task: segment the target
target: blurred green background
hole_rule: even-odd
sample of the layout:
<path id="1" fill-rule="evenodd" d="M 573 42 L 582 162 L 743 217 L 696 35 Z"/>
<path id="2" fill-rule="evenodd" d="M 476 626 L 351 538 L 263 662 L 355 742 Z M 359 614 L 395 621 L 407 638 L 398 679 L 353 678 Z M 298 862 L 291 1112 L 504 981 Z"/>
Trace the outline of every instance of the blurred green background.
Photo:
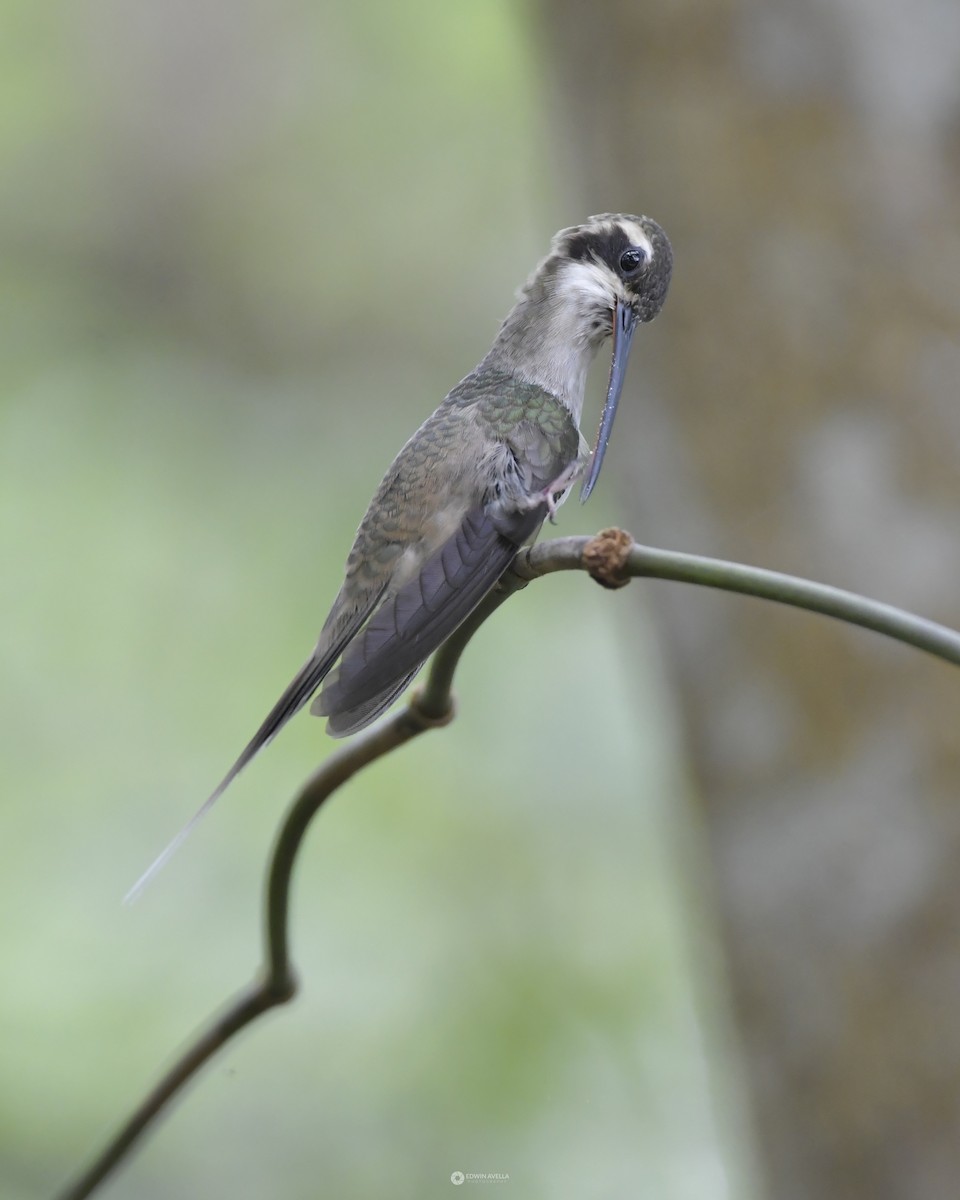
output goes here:
<path id="1" fill-rule="evenodd" d="M 3 805 L 0 809 L 0 1196 L 14 1200 L 48 1195 L 94 1151 L 192 1029 L 250 975 L 258 960 L 261 872 L 280 814 L 299 783 L 332 746 L 319 723 L 302 715 L 242 779 L 136 907 L 121 908 L 122 894 L 223 773 L 315 640 L 360 514 L 394 451 L 480 356 L 555 228 L 584 218 L 559 200 L 538 64 L 524 10 L 507 2 L 312 4 L 258 0 L 3 2 L 0 13 L 0 550 Z M 739 1172 L 735 1089 L 718 1052 L 709 1075 L 690 965 L 704 937 L 674 876 L 678 854 L 695 875 L 699 843 L 675 802 L 685 789 L 655 655 L 633 605 L 578 578 L 552 578 L 517 597 L 481 633 L 459 672 L 459 720 L 378 764 L 335 799 L 313 828 L 295 885 L 294 946 L 303 992 L 217 1059 L 104 1196 L 423 1197 L 449 1194 L 452 1170 L 508 1173 L 510 1196 L 708 1199 L 747 1194 Z M 560 532 L 592 532 L 617 515 L 603 489 L 589 508 L 565 507 Z M 609 208 L 642 206 L 642 198 L 610 195 Z"/>

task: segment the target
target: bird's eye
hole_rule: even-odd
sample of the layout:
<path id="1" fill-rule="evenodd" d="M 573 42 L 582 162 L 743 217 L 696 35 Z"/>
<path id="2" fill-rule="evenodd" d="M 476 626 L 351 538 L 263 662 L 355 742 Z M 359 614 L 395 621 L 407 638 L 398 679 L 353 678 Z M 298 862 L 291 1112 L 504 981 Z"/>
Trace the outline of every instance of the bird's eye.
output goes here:
<path id="1" fill-rule="evenodd" d="M 636 274 L 646 265 L 647 255 L 644 249 L 637 247 L 631 247 L 623 252 L 619 261 L 620 269 L 625 276 L 631 276 Z"/>

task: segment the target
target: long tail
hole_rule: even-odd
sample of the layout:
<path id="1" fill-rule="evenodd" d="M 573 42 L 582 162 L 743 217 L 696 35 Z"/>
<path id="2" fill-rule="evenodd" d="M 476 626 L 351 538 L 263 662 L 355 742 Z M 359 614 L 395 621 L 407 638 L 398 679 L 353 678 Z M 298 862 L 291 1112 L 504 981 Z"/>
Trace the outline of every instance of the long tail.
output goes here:
<path id="1" fill-rule="evenodd" d="M 288 686 L 224 778 L 182 829 L 133 885 L 124 898 L 124 904 L 133 902 L 151 880 L 171 858 L 200 821 L 239 774 L 305 704 L 316 690 L 336 660 L 342 646 L 338 644 L 332 651 L 319 658 L 311 656 Z"/>

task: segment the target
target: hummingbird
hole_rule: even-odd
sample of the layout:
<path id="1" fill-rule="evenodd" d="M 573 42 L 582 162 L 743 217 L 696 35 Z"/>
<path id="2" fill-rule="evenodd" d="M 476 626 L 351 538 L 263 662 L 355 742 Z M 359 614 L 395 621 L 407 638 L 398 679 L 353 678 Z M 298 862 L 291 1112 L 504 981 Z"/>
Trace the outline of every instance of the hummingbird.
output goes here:
<path id="1" fill-rule="evenodd" d="M 485 357 L 449 394 L 406 443 L 388 469 L 360 523 L 346 563 L 345 577 L 311 653 L 214 792 L 128 894 L 129 900 L 166 861 L 206 811 L 291 718 L 312 699 L 311 713 L 327 718 L 327 733 L 339 739 L 371 724 L 402 693 L 426 661 L 496 585 L 522 546 L 531 543 L 585 470 L 580 499 L 587 500 L 598 479 L 612 429 L 635 329 L 658 315 L 664 303 L 672 271 L 672 248 L 661 226 L 646 216 L 603 214 L 556 233 L 547 254 L 530 275 Z M 580 431 L 587 371 L 600 346 L 612 336 L 612 356 L 606 398 L 592 454 Z"/>

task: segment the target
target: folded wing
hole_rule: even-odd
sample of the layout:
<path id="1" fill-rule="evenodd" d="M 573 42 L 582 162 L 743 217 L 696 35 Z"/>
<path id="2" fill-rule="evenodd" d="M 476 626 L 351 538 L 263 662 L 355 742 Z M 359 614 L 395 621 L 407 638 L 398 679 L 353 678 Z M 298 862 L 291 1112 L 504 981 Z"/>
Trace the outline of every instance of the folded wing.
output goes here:
<path id="1" fill-rule="evenodd" d="M 495 504 L 469 511 L 458 529 L 425 564 L 417 576 L 384 602 L 346 649 L 337 670 L 330 674 L 311 711 L 328 717 L 328 733 L 342 737 L 371 723 L 399 694 L 429 656 L 460 625 L 498 581 L 521 546 L 540 527 L 546 512 L 545 503 L 524 510 L 505 510 Z"/>

